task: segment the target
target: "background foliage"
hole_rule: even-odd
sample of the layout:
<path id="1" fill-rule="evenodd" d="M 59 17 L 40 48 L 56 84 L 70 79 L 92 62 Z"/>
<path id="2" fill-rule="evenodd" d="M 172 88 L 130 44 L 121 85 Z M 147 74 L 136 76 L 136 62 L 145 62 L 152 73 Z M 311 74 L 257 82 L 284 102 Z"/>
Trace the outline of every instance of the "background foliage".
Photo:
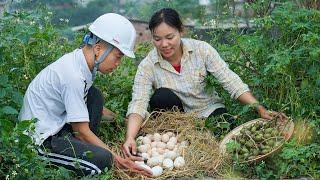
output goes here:
<path id="1" fill-rule="evenodd" d="M 297 127 L 293 139 L 285 145 L 281 152 L 266 160 L 253 165 L 246 165 L 235 163 L 231 165 L 225 174 L 226 178 L 231 173 L 246 177 L 264 179 L 293 178 L 304 176 L 310 176 L 316 179 L 320 178 L 320 141 L 320 109 L 319 105 L 320 79 L 320 13 L 310 5 L 303 8 L 291 3 L 282 3 L 277 5 L 272 12 L 266 11 L 264 7 L 269 4 L 249 3 L 247 8 L 253 8 L 260 16 L 255 19 L 255 28 L 250 30 L 215 30 L 210 33 L 208 41 L 217 49 L 230 66 L 251 88 L 256 97 L 270 109 L 284 112 L 293 118 Z M 24 178 L 33 179 L 46 178 L 51 179 L 74 178 L 74 174 L 62 168 L 56 167 L 38 159 L 35 149 L 30 139 L 21 133 L 25 128 L 33 128 L 32 121 L 17 123 L 17 117 L 21 104 L 23 95 L 28 85 L 38 72 L 57 58 L 79 46 L 82 34 L 78 35 L 72 35 L 72 40 L 66 39 L 62 32 L 68 22 L 62 21 L 57 25 L 52 24 L 53 13 L 47 9 L 36 9 L 30 12 L 18 11 L 11 14 L 6 14 L 0 20 L 0 68 L 1 72 L 0 81 L 0 178 L 20 179 Z M 103 92 L 106 100 L 105 105 L 119 115 L 114 122 L 104 122 L 100 134 L 103 139 L 110 144 L 117 144 L 124 139 L 124 119 L 127 107 L 131 97 L 131 90 L 137 62 L 124 58 L 122 65 L 112 74 L 98 76 L 96 84 Z M 216 89 L 225 100 L 230 113 L 238 118 L 238 125 L 257 116 L 251 107 L 241 105 L 232 100 L 212 76 L 207 77 L 208 91 Z M 141 60 L 151 48 L 150 44 L 142 44 L 137 47 L 137 60 Z M 208 128 L 212 130 L 215 136 L 222 135 L 227 132 L 214 124 L 209 124 Z M 103 179 L 112 178 L 112 172 L 99 177 Z"/>

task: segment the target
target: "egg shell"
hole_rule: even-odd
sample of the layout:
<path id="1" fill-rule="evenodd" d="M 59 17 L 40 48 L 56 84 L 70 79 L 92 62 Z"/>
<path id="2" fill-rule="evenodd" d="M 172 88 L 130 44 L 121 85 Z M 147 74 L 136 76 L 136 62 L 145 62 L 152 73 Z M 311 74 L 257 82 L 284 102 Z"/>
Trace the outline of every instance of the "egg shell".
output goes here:
<path id="1" fill-rule="evenodd" d="M 147 153 L 143 153 L 142 152 L 141 157 L 145 159 L 149 159 L 150 157 L 151 156 Z"/>
<path id="2" fill-rule="evenodd" d="M 183 157 L 181 156 L 177 157 L 174 161 L 174 167 L 178 169 L 183 167 L 185 165 L 185 161 Z"/>
<path id="3" fill-rule="evenodd" d="M 144 145 L 145 144 L 151 144 L 151 139 L 150 141 L 149 137 L 144 137 L 142 141 Z"/>
<path id="4" fill-rule="evenodd" d="M 151 167 L 149 167 L 149 166 L 145 164 L 143 164 L 139 165 L 139 166 L 146 169 L 150 171 L 152 171 Z"/>
<path id="5" fill-rule="evenodd" d="M 181 147 L 185 147 L 189 146 L 189 142 L 187 141 L 182 141 L 180 144 Z"/>
<path id="6" fill-rule="evenodd" d="M 157 148 L 160 148 L 165 149 L 166 147 L 166 143 L 162 142 L 157 142 Z"/>
<path id="7" fill-rule="evenodd" d="M 154 133 L 153 138 L 153 140 L 157 142 L 161 141 L 161 137 L 163 137 L 158 133 Z"/>
<path id="8" fill-rule="evenodd" d="M 152 152 L 151 155 L 151 157 L 156 157 L 160 155 L 157 151 L 156 152 Z"/>
<path id="9" fill-rule="evenodd" d="M 177 153 L 173 151 L 170 151 L 164 154 L 164 158 L 168 158 L 172 160 L 173 160 L 177 157 Z"/>
<path id="10" fill-rule="evenodd" d="M 170 138 L 168 134 L 163 134 L 161 139 L 163 143 L 164 141 L 165 143 L 169 141 Z"/>
<path id="11" fill-rule="evenodd" d="M 166 134 L 170 137 L 171 137 L 175 136 L 173 132 L 166 132 Z"/>
<path id="12" fill-rule="evenodd" d="M 162 175 L 163 171 L 163 168 L 160 166 L 156 166 L 152 168 L 153 177 L 157 177 Z"/>
<path id="13" fill-rule="evenodd" d="M 144 161 L 135 161 L 135 164 L 142 165 L 144 165 Z"/>
<path id="14" fill-rule="evenodd" d="M 165 150 L 162 148 L 157 148 L 157 151 L 160 155 L 165 153 Z"/>
<path id="15" fill-rule="evenodd" d="M 150 149 L 148 145 L 142 145 L 138 146 L 138 152 L 145 153 Z"/>
<path id="16" fill-rule="evenodd" d="M 177 144 L 177 138 L 175 137 L 170 137 L 169 142 L 174 142 L 172 143 Z"/>
<path id="17" fill-rule="evenodd" d="M 152 148 L 156 148 L 157 147 L 157 143 L 159 143 L 154 141 L 152 143 L 151 141 L 151 146 Z"/>
<path id="18" fill-rule="evenodd" d="M 152 142 L 153 140 L 153 135 L 152 134 L 148 134 L 144 137 L 148 137 Z"/>
<path id="19" fill-rule="evenodd" d="M 157 156 L 153 157 L 152 157 L 147 160 L 147 165 L 151 167 L 158 166 L 156 165 L 161 165 L 162 164 L 162 160 Z"/>
<path id="20" fill-rule="evenodd" d="M 174 168 L 174 164 L 173 160 L 172 160 L 168 158 L 166 159 L 164 159 L 162 163 L 163 168 L 166 169 L 172 170 Z"/>
<path id="21" fill-rule="evenodd" d="M 166 148 L 170 150 L 172 150 L 176 147 L 175 146 L 174 142 L 169 141 L 166 145 Z"/>

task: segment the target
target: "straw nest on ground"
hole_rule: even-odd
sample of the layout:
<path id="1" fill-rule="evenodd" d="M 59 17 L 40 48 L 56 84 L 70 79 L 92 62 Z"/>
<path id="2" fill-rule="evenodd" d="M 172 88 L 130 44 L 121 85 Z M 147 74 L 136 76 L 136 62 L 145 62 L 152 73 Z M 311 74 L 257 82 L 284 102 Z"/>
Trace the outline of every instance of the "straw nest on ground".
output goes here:
<path id="1" fill-rule="evenodd" d="M 179 141 L 185 140 L 189 141 L 189 146 L 183 150 L 182 155 L 184 157 L 186 164 L 182 169 L 175 169 L 171 171 L 166 171 L 160 176 L 155 179 L 173 179 L 181 177 L 186 177 L 216 176 L 220 168 L 225 164 L 223 156 L 219 152 L 219 142 L 216 141 L 212 134 L 204 128 L 204 120 L 197 118 L 194 114 L 190 114 L 177 112 L 156 112 L 152 117 L 145 121 L 138 135 L 152 134 L 154 133 L 175 132 Z M 147 177 L 130 173 L 127 171 L 120 169 L 116 169 L 114 175 L 120 179 L 148 179 Z"/>

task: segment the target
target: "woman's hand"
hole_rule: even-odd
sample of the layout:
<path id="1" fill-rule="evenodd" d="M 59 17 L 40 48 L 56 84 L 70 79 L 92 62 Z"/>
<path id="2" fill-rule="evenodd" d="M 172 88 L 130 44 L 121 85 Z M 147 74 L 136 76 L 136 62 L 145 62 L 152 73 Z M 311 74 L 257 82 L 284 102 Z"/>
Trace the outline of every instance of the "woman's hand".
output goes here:
<path id="1" fill-rule="evenodd" d="M 260 116 L 265 119 L 272 120 L 276 118 L 279 118 L 280 121 L 284 121 L 288 119 L 288 118 L 284 113 L 280 113 L 275 111 L 270 111 L 266 109 L 266 108 L 261 105 L 258 105 L 257 108 L 257 110 Z"/>
<path id="2" fill-rule="evenodd" d="M 144 175 L 150 177 L 152 177 L 152 172 L 149 170 L 141 167 L 135 163 L 131 160 L 126 158 L 123 158 L 119 156 L 115 156 L 114 158 L 115 164 L 118 168 L 127 169 L 131 171 L 132 172 Z"/>
<path id="3" fill-rule="evenodd" d="M 143 159 L 143 158 L 137 155 L 137 151 L 136 144 L 135 140 L 132 138 L 127 138 L 125 142 L 122 147 L 122 150 L 125 156 L 126 157 L 132 159 L 130 160 L 138 161 L 142 161 Z"/>

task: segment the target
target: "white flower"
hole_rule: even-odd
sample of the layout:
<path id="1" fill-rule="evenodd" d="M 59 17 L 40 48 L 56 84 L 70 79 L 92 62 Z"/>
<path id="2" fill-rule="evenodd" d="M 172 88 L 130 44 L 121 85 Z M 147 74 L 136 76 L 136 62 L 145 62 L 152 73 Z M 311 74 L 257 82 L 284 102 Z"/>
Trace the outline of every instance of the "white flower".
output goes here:
<path id="1" fill-rule="evenodd" d="M 49 20 L 49 17 L 47 16 L 44 17 L 45 20 Z"/>
<path id="2" fill-rule="evenodd" d="M 35 21 L 31 21 L 30 24 L 30 25 L 34 25 L 35 23 Z"/>
<path id="3" fill-rule="evenodd" d="M 17 139 L 13 141 L 16 143 L 18 143 L 20 141 Z"/>
<path id="4" fill-rule="evenodd" d="M 13 176 L 16 176 L 17 174 L 18 173 L 14 170 L 12 173 Z"/>
<path id="5" fill-rule="evenodd" d="M 48 14 L 48 15 L 52 15 L 53 13 L 49 11 Z"/>
<path id="6" fill-rule="evenodd" d="M 69 19 L 65 19 L 65 22 L 68 23 L 69 21 Z"/>
<path id="7" fill-rule="evenodd" d="M 64 21 L 64 19 L 62 18 L 58 19 L 61 21 Z"/>

